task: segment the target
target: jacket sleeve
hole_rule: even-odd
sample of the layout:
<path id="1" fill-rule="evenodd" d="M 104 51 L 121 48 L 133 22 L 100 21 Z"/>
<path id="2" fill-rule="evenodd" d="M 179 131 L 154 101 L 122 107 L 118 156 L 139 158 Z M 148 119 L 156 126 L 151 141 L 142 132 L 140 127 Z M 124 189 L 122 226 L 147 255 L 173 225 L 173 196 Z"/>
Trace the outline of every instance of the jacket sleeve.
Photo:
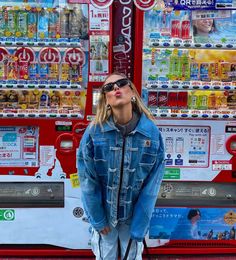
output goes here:
<path id="1" fill-rule="evenodd" d="M 150 221 L 155 205 L 157 197 L 160 187 L 161 183 L 164 173 L 164 165 L 165 167 L 164 158 L 164 146 L 162 138 L 160 132 L 159 134 L 160 146 L 157 155 L 157 159 L 149 175 L 145 181 L 142 188 L 137 201 L 135 205 L 132 219 L 131 224 L 131 238 L 138 241 L 142 241 L 144 238 L 148 230 Z"/>
<path id="2" fill-rule="evenodd" d="M 79 149 L 78 154 L 78 173 L 79 177 L 82 196 L 83 205 L 89 221 L 92 226 L 98 231 L 102 230 L 106 226 L 108 225 L 103 206 L 102 199 L 101 185 L 100 184 L 95 170 L 93 156 L 93 144 L 92 139 L 89 133 L 90 130 L 88 126 L 81 140 Z"/>

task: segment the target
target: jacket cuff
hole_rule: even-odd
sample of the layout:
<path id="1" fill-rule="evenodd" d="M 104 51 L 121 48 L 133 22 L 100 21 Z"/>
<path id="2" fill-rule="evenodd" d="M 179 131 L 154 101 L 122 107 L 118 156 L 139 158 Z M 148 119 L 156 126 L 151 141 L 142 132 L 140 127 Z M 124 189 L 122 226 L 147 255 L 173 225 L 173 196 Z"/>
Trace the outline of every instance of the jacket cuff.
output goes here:
<path id="1" fill-rule="evenodd" d="M 137 241 L 138 242 L 142 242 L 144 239 L 144 237 L 138 237 L 131 235 L 131 239 Z"/>
<path id="2" fill-rule="evenodd" d="M 99 233 L 104 227 L 109 226 L 107 220 L 105 219 L 101 220 L 103 221 L 98 222 L 95 224 L 96 223 L 91 223 L 91 224 L 95 230 L 97 230 Z"/>

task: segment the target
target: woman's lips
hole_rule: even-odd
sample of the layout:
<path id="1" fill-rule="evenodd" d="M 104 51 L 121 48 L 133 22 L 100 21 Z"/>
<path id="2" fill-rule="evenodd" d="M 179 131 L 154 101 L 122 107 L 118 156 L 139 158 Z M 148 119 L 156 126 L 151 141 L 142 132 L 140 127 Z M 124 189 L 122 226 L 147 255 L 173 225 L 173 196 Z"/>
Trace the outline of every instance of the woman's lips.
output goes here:
<path id="1" fill-rule="evenodd" d="M 121 96 L 121 92 L 120 91 L 116 91 L 115 94 L 116 97 L 120 97 Z"/>

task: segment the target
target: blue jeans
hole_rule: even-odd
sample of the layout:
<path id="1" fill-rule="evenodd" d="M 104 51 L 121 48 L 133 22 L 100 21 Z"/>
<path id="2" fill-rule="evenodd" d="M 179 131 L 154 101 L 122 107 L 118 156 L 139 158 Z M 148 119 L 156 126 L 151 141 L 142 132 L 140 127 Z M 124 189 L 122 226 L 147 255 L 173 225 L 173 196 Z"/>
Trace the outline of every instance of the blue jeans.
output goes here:
<path id="1" fill-rule="evenodd" d="M 126 250 L 130 237 L 130 226 L 124 223 L 119 223 L 116 227 L 110 226 L 111 230 L 107 235 L 103 235 L 93 229 L 92 231 L 92 235 L 91 242 L 92 250 L 96 257 L 96 260 L 114 260 L 118 259 L 118 239 L 120 243 L 121 255 L 121 259 L 123 259 L 125 254 Z M 130 249 L 128 257 L 128 260 L 142 260 L 143 243 L 142 242 L 138 242 L 133 240 Z"/>

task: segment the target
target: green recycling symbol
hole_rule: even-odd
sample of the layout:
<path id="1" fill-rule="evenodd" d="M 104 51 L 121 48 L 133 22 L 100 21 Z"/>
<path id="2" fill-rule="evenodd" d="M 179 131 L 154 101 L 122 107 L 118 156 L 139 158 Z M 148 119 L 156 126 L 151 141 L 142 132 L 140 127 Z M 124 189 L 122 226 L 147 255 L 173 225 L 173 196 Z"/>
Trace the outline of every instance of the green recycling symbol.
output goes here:
<path id="1" fill-rule="evenodd" d="M 11 209 L 7 210 L 0 210 L 0 220 L 11 221 L 15 219 L 15 211 Z"/>

